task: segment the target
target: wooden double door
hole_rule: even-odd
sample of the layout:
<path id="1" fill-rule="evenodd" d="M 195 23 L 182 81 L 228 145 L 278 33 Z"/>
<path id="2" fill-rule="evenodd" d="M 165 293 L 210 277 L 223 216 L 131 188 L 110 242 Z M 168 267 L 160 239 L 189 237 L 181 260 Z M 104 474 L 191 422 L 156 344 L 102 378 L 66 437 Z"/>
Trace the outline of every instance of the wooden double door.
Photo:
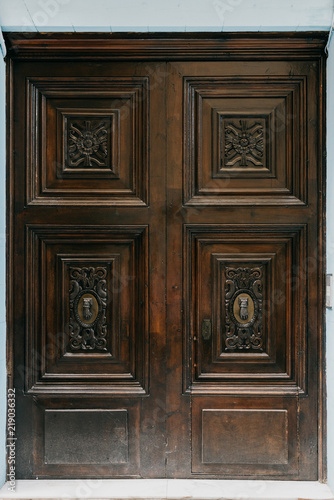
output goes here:
<path id="1" fill-rule="evenodd" d="M 292 48 L 285 49 L 285 39 L 230 41 L 184 40 L 174 47 L 175 40 L 103 40 L 58 40 L 51 46 L 50 36 L 30 41 L 16 36 L 9 38 L 9 218 L 9 345 L 15 369 L 8 374 L 17 398 L 17 477 L 186 477 L 318 479 L 322 465 L 322 379 L 321 375 L 322 253 L 322 56 L 323 40 L 292 39 Z M 223 43 L 233 45 L 235 53 L 227 51 Z M 251 42 L 254 54 L 246 58 Z"/>

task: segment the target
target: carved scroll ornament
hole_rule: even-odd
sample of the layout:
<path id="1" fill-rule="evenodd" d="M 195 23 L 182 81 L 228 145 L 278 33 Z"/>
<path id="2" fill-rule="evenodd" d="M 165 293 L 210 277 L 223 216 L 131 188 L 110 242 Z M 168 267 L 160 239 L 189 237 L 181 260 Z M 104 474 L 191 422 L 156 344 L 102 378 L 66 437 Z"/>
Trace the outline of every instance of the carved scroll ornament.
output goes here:
<path id="1" fill-rule="evenodd" d="M 107 325 L 106 318 L 107 296 L 107 269 L 104 267 L 70 267 L 70 274 L 69 306 L 70 310 L 69 333 L 69 344 L 70 350 L 75 351 L 81 350 L 85 351 L 90 350 L 106 350 L 107 340 Z"/>
<path id="2" fill-rule="evenodd" d="M 238 267 L 238 268 L 226 267 L 225 272 L 226 281 L 225 282 L 225 350 L 247 350 L 252 349 L 263 350 L 263 328 L 262 315 L 263 293 L 263 268 L 260 266 L 255 268 Z"/>

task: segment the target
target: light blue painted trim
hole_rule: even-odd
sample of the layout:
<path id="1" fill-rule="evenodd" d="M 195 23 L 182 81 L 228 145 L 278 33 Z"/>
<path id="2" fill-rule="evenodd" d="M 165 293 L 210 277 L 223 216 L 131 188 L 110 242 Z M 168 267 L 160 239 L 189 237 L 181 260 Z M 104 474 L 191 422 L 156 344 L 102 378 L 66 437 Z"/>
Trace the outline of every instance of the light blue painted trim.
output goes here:
<path id="1" fill-rule="evenodd" d="M 59 26 L 55 27 L 51 26 L 47 27 L 47 28 L 43 26 L 37 26 L 37 33 L 44 33 L 45 31 L 50 32 L 72 32 L 76 31 L 72 25 L 68 25 L 66 26 Z"/>
<path id="2" fill-rule="evenodd" d="M 153 33 L 154 32 L 185 32 L 186 30 L 186 26 L 182 25 L 178 25 L 180 26 L 167 27 L 163 26 L 148 26 L 148 31 Z M 118 28 L 115 28 L 115 30 L 116 32 Z"/>
<path id="3" fill-rule="evenodd" d="M 245 31 L 254 32 L 261 32 L 282 31 L 287 32 L 291 31 L 293 32 L 316 31 L 330 31 L 330 25 L 326 26 L 297 26 L 293 25 L 277 26 L 229 26 L 223 25 L 223 32 L 241 32 Z"/>
<path id="4" fill-rule="evenodd" d="M 186 32 L 220 32 L 224 29 L 223 28 L 222 26 L 207 26 L 203 27 L 199 26 L 186 26 L 185 29 Z"/>
<path id="5" fill-rule="evenodd" d="M 77 32 L 95 32 L 99 31 L 104 32 L 152 32 L 156 31 L 163 32 L 185 32 L 183 31 L 192 32 L 211 32 L 242 32 L 246 31 L 253 32 L 289 31 L 294 31 L 298 32 L 309 31 L 330 31 L 330 25 L 324 26 L 287 26 L 230 26 L 226 25 L 222 26 L 164 26 L 94 26 L 76 26 L 68 25 L 66 26 L 46 26 L 38 27 L 38 31 L 34 26 L 2 26 L 2 32 L 16 31 L 21 32 L 29 31 L 36 32 L 73 32 L 74 30 Z"/>
<path id="6" fill-rule="evenodd" d="M 140 33 L 149 32 L 149 27 L 147 26 L 111 26 L 112 33 L 113 31 L 114 33 L 121 32 L 131 32 L 135 33 L 138 32 Z"/>
<path id="7" fill-rule="evenodd" d="M 93 26 L 85 27 L 73 25 L 73 28 L 75 32 L 106 32 L 108 33 L 112 31 L 112 27 L 110 26 L 101 27 L 99 26 Z"/>
<path id="8" fill-rule="evenodd" d="M 2 32 L 37 32 L 37 30 L 35 26 L 31 25 L 24 25 L 26 26 L 18 25 L 11 25 L 7 26 L 1 26 Z M 45 27 L 45 31 L 48 31 L 48 29 L 49 28 Z"/>
<path id="9" fill-rule="evenodd" d="M 0 45 L 2 56 L 4 59 L 6 56 L 6 52 L 7 52 L 5 43 L 2 32 L 1 27 L 0 28 Z"/>
<path id="10" fill-rule="evenodd" d="M 6 454 L 5 450 L 6 430 L 6 403 L 7 399 L 6 394 L 6 333 L 5 300 L 5 275 L 0 277 L 0 369 L 0 486 L 5 482 L 6 474 Z M 6 136 L 5 119 L 5 64 L 2 58 L 0 58 L 0 198 L 3 202 L 0 207 L 0 274 L 5 273 L 5 216 L 5 140 Z"/>

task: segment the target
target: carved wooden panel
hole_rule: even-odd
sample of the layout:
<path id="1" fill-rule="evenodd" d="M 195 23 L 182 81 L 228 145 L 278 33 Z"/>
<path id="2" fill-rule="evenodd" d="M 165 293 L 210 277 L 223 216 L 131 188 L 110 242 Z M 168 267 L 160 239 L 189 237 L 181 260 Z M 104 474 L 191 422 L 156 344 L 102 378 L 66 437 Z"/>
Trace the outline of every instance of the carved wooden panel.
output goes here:
<path id="1" fill-rule="evenodd" d="M 184 94 L 185 119 L 184 130 L 184 151 L 185 155 L 184 174 L 184 200 L 187 205 L 245 205 L 249 204 L 274 205 L 304 205 L 306 201 L 306 171 L 305 110 L 303 105 L 306 89 L 306 77 L 240 77 L 215 77 L 185 77 Z"/>
<path id="2" fill-rule="evenodd" d="M 120 129 L 119 124 L 120 113 L 116 110 L 103 117 L 89 112 L 76 116 L 63 114 L 63 129 L 64 133 L 63 144 L 64 149 L 63 156 L 58 172 L 58 176 L 63 179 L 68 173 L 71 176 L 80 174 L 79 178 L 88 174 L 92 174 L 92 177 L 110 172 L 114 174 L 115 178 L 119 177 L 118 146 L 117 141 Z"/>
<path id="3" fill-rule="evenodd" d="M 115 332 L 120 330 L 120 320 L 117 313 L 119 306 L 119 296 L 115 292 L 117 285 L 122 253 L 115 253 L 104 257 L 95 255 L 95 260 L 89 260 L 88 255 L 75 258 L 69 253 L 57 254 L 57 273 L 56 277 L 58 286 L 59 302 L 61 312 L 58 330 L 63 332 L 62 341 L 62 349 L 65 356 L 75 353 L 85 354 L 94 353 L 107 354 L 117 358 L 119 354 Z"/>
<path id="4" fill-rule="evenodd" d="M 107 279 L 108 271 L 106 266 L 101 266 L 97 267 L 69 267 L 70 277 L 69 304 L 70 311 L 69 332 L 69 349 L 75 352 L 81 350 L 86 351 L 99 350 L 103 351 L 107 350 L 107 344 L 108 326 L 106 312 L 108 300 Z"/>
<path id="5" fill-rule="evenodd" d="M 100 122 L 96 120 L 95 125 L 93 120 L 87 120 L 68 118 L 67 123 L 66 152 L 66 162 L 68 167 L 73 168 L 80 166 L 92 168 L 101 167 L 106 167 L 108 164 L 108 156 L 110 156 L 110 140 L 108 141 L 110 134 L 110 123 L 108 124 L 106 119 Z"/>
<path id="6" fill-rule="evenodd" d="M 248 118 L 242 119 L 236 119 L 232 117 L 229 119 L 222 114 L 218 113 L 219 117 L 219 136 L 218 136 L 220 152 L 220 170 L 225 171 L 229 169 L 238 170 L 244 172 L 250 169 L 255 170 L 261 170 L 267 167 L 267 151 L 268 147 L 267 138 L 268 130 L 265 119 L 259 118 L 252 119 Z"/>
<path id="7" fill-rule="evenodd" d="M 81 203 L 97 205 L 146 205 L 148 198 L 148 96 L 149 81 L 147 77 L 135 78 L 108 77 L 110 78 L 41 77 L 28 80 L 27 85 L 28 112 L 27 117 L 27 157 L 28 179 L 26 196 L 28 205 L 77 205 Z"/>
<path id="8" fill-rule="evenodd" d="M 247 470 L 247 475 L 256 477 L 269 474 L 272 476 L 283 477 L 296 473 L 298 469 L 298 457 L 299 437 L 296 423 L 297 405 L 293 398 L 288 398 L 282 403 L 275 398 L 265 398 L 255 397 L 248 399 L 233 396 L 224 398 L 223 406 L 218 404 L 217 397 L 206 397 L 194 398 L 192 412 L 192 469 L 194 473 L 209 474 L 217 474 L 227 477 L 244 477 Z"/>
<path id="9" fill-rule="evenodd" d="M 186 312 L 185 379 L 185 391 L 193 393 L 224 393 L 237 392 L 250 393 L 260 390 L 264 393 L 304 393 L 306 389 L 306 371 L 305 290 L 304 277 L 296 271 L 305 260 L 306 226 L 256 226 L 190 225 L 185 228 L 184 261 L 188 263 L 184 270 L 185 303 L 189 305 Z M 210 331 L 204 326 L 205 322 L 210 322 Z"/>
<path id="10" fill-rule="evenodd" d="M 19 478 L 86 478 L 97 477 L 261 479 L 322 480 L 324 415 L 322 411 L 323 388 L 322 315 L 324 154 L 325 36 L 288 36 L 276 33 L 269 36 L 207 34 L 203 37 L 126 35 L 122 40 L 116 36 L 38 35 L 29 41 L 25 34 L 13 35 L 8 63 L 8 284 L 8 354 L 10 377 L 17 394 L 17 470 Z"/>
<path id="11" fill-rule="evenodd" d="M 225 351 L 233 350 L 246 351 L 252 349 L 262 351 L 264 346 L 263 335 L 263 320 L 262 316 L 263 290 L 263 266 L 256 267 L 240 267 L 236 268 L 230 267 L 225 267 Z"/>
<path id="12" fill-rule="evenodd" d="M 148 325 L 147 321 L 147 290 L 145 286 L 148 260 L 147 226 L 105 226 L 97 228 L 62 226 L 27 226 L 27 262 L 33 262 L 26 269 L 26 286 L 29 291 L 26 338 L 27 346 L 25 366 L 26 391 L 34 393 L 49 393 L 51 389 L 58 393 L 125 393 L 146 394 L 148 381 L 147 352 Z"/>

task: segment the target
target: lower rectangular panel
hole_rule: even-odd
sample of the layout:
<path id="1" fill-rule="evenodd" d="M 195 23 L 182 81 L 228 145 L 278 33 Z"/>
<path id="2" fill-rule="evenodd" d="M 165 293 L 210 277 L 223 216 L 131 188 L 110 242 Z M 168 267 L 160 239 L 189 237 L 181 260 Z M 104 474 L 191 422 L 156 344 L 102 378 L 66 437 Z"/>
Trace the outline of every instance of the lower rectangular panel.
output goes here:
<path id="1" fill-rule="evenodd" d="M 276 476 L 298 476 L 297 458 L 298 450 L 298 422 L 297 401 L 293 398 L 284 400 L 272 398 L 268 399 L 247 397 L 241 398 L 199 398 L 193 398 L 192 413 L 192 472 L 196 474 L 203 474 L 241 477 Z"/>
<path id="2" fill-rule="evenodd" d="M 202 414 L 202 463 L 230 464 L 283 464 L 288 463 L 288 412 L 284 410 L 219 410 L 203 409 Z M 246 439 L 243 433 L 244 429 L 247 433 Z"/>
<path id="3" fill-rule="evenodd" d="M 139 406 L 138 402 L 114 400 L 101 400 L 98 408 L 95 401 L 84 399 L 70 402 L 56 399 L 43 399 L 35 402 L 33 423 L 34 429 L 34 453 L 36 460 L 34 475 L 40 477 L 65 477 L 69 478 L 88 477 L 138 477 L 140 437 L 139 424 Z"/>
<path id="4" fill-rule="evenodd" d="M 45 410 L 45 463 L 50 464 L 106 464 L 110 463 L 119 464 L 128 463 L 128 410 Z M 100 443 L 98 448 L 96 442 Z"/>

